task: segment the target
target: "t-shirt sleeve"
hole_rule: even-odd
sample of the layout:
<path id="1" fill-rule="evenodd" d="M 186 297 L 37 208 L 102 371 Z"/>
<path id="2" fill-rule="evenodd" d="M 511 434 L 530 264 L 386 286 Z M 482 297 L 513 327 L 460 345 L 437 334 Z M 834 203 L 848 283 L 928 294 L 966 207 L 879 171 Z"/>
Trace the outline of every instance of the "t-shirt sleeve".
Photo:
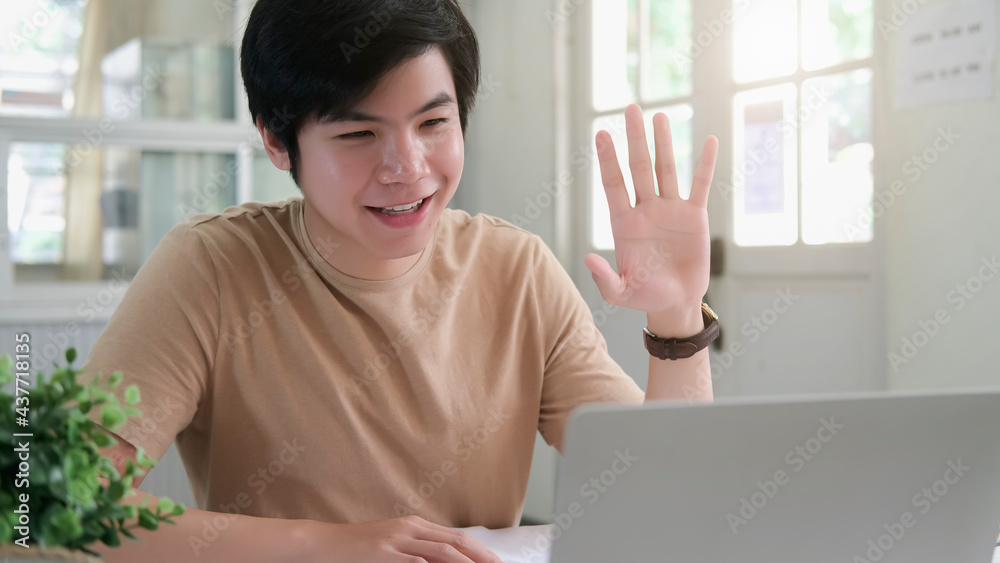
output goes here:
<path id="1" fill-rule="evenodd" d="M 567 420 L 572 410 L 582 404 L 590 402 L 605 402 L 641 404 L 645 395 L 639 387 L 609 355 L 605 339 L 598 329 L 588 306 L 569 276 L 547 246 L 539 240 L 539 249 L 536 253 L 535 270 L 536 303 L 541 321 L 548 355 L 546 359 L 538 429 L 547 443 L 561 449 Z"/>
<path id="2" fill-rule="evenodd" d="M 89 381 L 101 372 L 105 376 L 120 370 L 125 378 L 115 392 L 123 405 L 126 387 L 133 384 L 139 388 L 141 416 L 132 418 L 114 432 L 135 447 L 142 447 L 150 458 L 159 460 L 180 432 L 190 424 L 204 398 L 217 347 L 220 309 L 215 268 L 202 236 L 190 222 L 174 228 L 163 239 L 136 275 L 105 329 L 93 347 L 84 368 L 84 381 Z M 96 423 L 101 424 L 100 409 L 94 409 L 88 414 Z"/>

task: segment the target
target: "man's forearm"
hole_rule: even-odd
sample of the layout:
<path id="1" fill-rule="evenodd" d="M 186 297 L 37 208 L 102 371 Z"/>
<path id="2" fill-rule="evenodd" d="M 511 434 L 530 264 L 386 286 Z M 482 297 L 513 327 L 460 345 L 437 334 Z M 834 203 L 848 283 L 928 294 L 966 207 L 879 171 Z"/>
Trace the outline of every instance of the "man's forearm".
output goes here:
<path id="1" fill-rule="evenodd" d="M 690 402 L 704 402 L 713 400 L 713 393 L 709 352 L 707 348 L 698 352 L 689 358 L 674 360 L 663 360 L 650 356 L 649 365 L 649 375 L 645 400 L 681 399 Z M 704 329 L 704 322 L 699 305 L 699 309 L 691 309 L 688 314 L 680 315 L 647 316 L 649 330 L 655 334 L 682 337 L 692 336 Z"/>
<path id="2" fill-rule="evenodd" d="M 249 561 L 300 561 L 308 543 L 305 528 L 316 524 L 310 521 L 261 518 L 244 515 L 232 515 L 187 508 L 182 516 L 172 517 L 175 524 L 161 523 L 155 532 L 139 528 L 131 530 L 138 539 L 134 541 L 123 537 L 121 547 L 111 548 L 99 542 L 88 547 L 101 554 L 107 563 L 170 562 L 202 560 L 224 563 L 245 563 Z M 150 497 L 147 506 L 155 507 L 158 497 L 137 490 L 135 495 L 126 497 L 125 503 L 138 504 L 144 497 Z"/>

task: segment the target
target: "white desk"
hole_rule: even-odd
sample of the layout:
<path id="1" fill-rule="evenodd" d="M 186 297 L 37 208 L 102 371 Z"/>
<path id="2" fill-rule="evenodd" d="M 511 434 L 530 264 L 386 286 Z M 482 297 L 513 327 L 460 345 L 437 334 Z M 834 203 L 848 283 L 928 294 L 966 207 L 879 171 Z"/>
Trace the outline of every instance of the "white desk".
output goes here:
<path id="1" fill-rule="evenodd" d="M 507 563 L 548 563 L 550 542 L 548 538 L 549 525 L 544 526 L 531 526 L 491 530 L 481 527 L 467 528 L 463 529 L 497 554 Z M 1000 563 L 1000 547 L 994 552 L 993 563 Z"/>

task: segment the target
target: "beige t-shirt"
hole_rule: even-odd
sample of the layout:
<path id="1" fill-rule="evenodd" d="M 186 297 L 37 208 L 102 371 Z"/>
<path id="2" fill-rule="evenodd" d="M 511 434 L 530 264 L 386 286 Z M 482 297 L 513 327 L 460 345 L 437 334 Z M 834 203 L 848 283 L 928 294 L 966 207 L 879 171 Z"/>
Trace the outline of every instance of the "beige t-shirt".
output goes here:
<path id="1" fill-rule="evenodd" d="M 117 433 L 158 460 L 175 440 L 200 509 L 332 522 L 363 522 L 415 514 L 443 525 L 504 527 L 519 523 L 537 429 L 551 445 L 561 444 L 568 413 L 581 403 L 595 401 L 641 403 L 644 394 L 612 359 L 586 305 L 564 270 L 539 238 L 497 219 L 446 209 L 432 240 L 414 267 L 398 279 L 374 282 L 350 277 L 332 268 L 322 257 L 336 251 L 336 243 L 310 240 L 304 229 L 301 198 L 278 203 L 242 205 L 218 215 L 199 216 L 171 230 L 140 271 L 89 357 L 87 373 L 124 371 L 126 383 L 140 386 L 143 414 Z"/>

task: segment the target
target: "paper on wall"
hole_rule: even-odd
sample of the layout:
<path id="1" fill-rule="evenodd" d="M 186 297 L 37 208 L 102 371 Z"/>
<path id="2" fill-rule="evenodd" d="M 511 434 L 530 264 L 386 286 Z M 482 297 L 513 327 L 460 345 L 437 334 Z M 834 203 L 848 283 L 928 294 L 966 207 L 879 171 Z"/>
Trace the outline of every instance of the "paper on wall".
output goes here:
<path id="1" fill-rule="evenodd" d="M 967 0 L 949 3 L 925 5 L 926 0 L 908 0 L 893 8 L 890 20 L 878 22 L 878 28 L 884 34 L 893 33 L 896 58 L 896 109 L 908 109 L 945 102 L 980 100 L 990 99 L 993 95 L 996 20 L 994 0 Z"/>

